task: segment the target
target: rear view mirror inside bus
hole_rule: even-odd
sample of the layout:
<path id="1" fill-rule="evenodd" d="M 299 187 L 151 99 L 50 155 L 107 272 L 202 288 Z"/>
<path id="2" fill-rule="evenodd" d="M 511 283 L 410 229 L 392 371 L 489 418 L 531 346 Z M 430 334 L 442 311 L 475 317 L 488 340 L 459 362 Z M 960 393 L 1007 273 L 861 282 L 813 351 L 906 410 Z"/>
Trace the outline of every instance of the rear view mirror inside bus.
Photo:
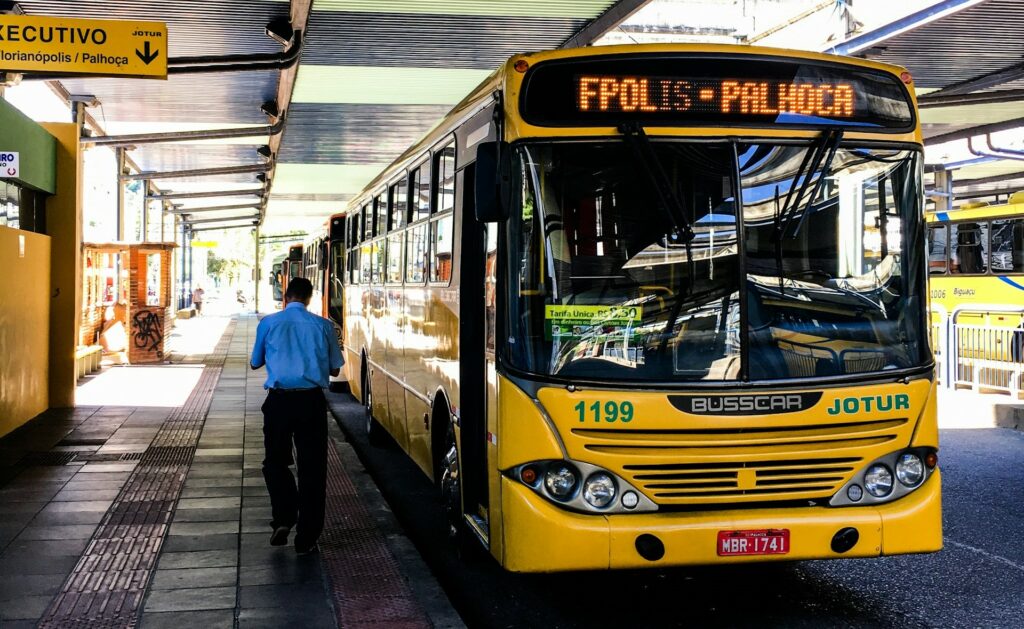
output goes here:
<path id="1" fill-rule="evenodd" d="M 475 185 L 474 196 L 475 214 L 478 221 L 483 223 L 502 222 L 508 218 L 509 214 L 511 190 L 510 182 L 511 162 L 511 150 L 508 143 L 500 141 L 481 142 L 477 149 L 475 169 Z"/>

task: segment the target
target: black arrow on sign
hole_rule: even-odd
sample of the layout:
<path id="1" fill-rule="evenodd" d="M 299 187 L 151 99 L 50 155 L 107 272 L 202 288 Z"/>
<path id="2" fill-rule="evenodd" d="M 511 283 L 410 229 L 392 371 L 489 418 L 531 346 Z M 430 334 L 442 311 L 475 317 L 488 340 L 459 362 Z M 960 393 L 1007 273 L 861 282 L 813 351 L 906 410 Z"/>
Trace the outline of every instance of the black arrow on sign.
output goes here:
<path id="1" fill-rule="evenodd" d="M 135 52 L 142 62 L 148 65 L 159 56 L 159 50 L 153 51 L 151 53 L 151 42 L 147 40 L 144 45 L 144 52 L 137 49 Z"/>

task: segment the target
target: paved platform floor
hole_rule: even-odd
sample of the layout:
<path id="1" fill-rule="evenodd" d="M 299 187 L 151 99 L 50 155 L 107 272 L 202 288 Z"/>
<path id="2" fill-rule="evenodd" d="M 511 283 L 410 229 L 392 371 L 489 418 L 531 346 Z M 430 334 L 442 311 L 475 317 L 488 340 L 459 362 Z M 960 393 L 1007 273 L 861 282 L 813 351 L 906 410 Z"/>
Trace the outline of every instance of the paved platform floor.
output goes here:
<path id="1" fill-rule="evenodd" d="M 251 316 L 232 319 L 181 321 L 178 347 L 185 350 L 171 355 L 171 364 L 158 367 L 113 367 L 81 385 L 80 394 L 103 405 L 51 410 L 0 441 L 0 627 L 204 627 L 410 627 L 459 626 L 461 622 L 403 535 L 338 429 L 331 420 L 327 522 L 319 553 L 299 558 L 292 547 L 269 547 L 270 501 L 261 475 L 263 372 L 246 368 L 257 319 Z M 113 405 L 128 397 L 134 406 Z"/>

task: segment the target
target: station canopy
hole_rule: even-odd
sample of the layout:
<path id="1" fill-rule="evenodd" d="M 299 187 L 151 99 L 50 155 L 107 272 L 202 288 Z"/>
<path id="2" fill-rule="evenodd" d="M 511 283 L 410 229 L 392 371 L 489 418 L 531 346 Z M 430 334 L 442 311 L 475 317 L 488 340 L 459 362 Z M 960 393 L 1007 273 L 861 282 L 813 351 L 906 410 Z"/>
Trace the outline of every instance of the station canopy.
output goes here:
<path id="1" fill-rule="evenodd" d="M 27 15 L 167 22 L 170 72 L 167 80 L 55 77 L 65 98 L 86 102 L 88 119 L 99 135 L 89 146 L 127 146 L 128 162 L 151 179 L 154 195 L 169 209 L 204 228 L 262 221 L 264 233 L 315 229 L 428 129 L 506 58 L 518 52 L 556 48 L 578 35 L 577 44 L 587 44 L 644 3 L 636 0 L 528 0 L 513 2 L 471 0 L 181 0 L 171 3 L 154 0 L 18 0 L 18 8 Z M 134 144 L 125 136 L 219 130 L 242 130 L 228 138 L 194 139 L 140 137 Z M 176 174 L 236 167 L 241 172 Z M 230 219 L 259 215 L 260 219 Z M 48 78 L 27 76 L 26 81 Z"/>

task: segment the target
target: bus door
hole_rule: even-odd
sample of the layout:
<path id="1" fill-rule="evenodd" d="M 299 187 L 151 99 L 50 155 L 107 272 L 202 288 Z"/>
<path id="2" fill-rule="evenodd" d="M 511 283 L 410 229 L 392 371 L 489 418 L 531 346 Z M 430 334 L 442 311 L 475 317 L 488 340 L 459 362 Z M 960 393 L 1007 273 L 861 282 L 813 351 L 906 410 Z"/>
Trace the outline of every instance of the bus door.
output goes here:
<path id="1" fill-rule="evenodd" d="M 490 483 L 488 460 L 489 444 L 494 440 L 496 419 L 494 399 L 495 364 L 492 339 L 488 341 L 488 320 L 494 305 L 493 284 L 488 285 L 488 273 L 493 274 L 497 257 L 488 251 L 489 233 L 497 234 L 497 225 L 486 226 L 476 221 L 474 202 L 475 174 L 475 159 L 478 143 L 497 138 L 493 107 L 487 107 L 457 130 L 457 164 L 467 164 L 456 175 L 456 224 L 463 232 L 454 241 L 461 246 L 459 287 L 460 293 L 460 448 L 464 510 L 485 533 L 489 535 L 488 518 Z"/>

